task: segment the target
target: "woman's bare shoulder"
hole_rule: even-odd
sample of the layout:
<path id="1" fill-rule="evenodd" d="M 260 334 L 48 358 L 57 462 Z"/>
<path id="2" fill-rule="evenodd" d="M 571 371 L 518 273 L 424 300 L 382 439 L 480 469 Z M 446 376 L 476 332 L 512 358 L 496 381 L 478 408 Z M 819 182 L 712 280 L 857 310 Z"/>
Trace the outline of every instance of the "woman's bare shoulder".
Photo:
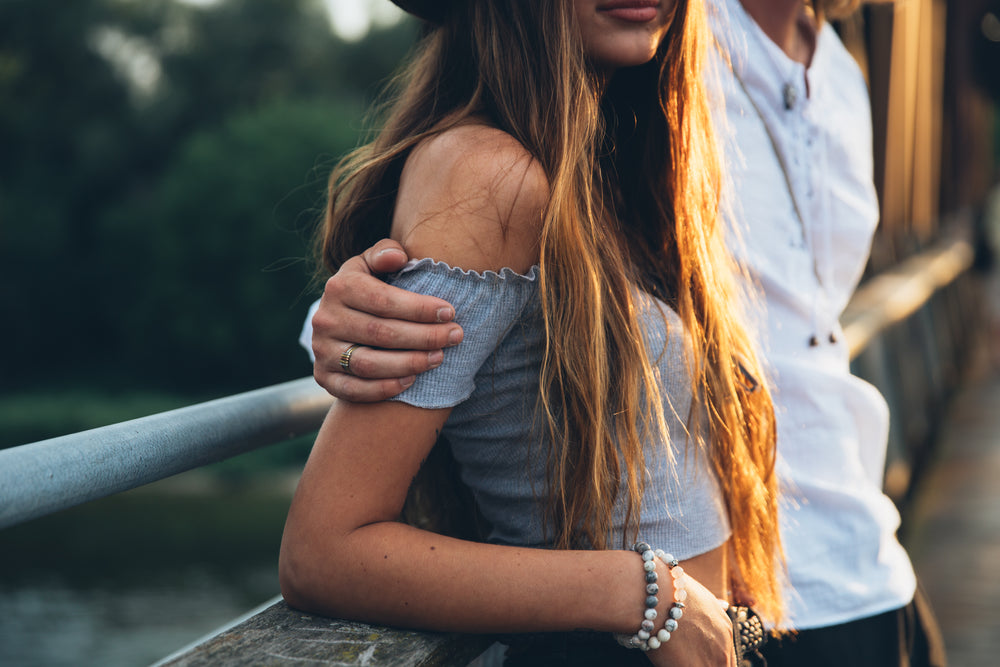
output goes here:
<path id="1" fill-rule="evenodd" d="M 411 153 L 402 173 L 393 224 L 393 237 L 403 243 L 411 257 L 431 257 L 468 270 L 497 270 L 506 266 L 523 273 L 538 260 L 539 234 L 549 195 L 548 180 L 540 163 L 513 136 L 495 128 L 479 124 L 464 124 L 446 130 L 422 142 Z"/>

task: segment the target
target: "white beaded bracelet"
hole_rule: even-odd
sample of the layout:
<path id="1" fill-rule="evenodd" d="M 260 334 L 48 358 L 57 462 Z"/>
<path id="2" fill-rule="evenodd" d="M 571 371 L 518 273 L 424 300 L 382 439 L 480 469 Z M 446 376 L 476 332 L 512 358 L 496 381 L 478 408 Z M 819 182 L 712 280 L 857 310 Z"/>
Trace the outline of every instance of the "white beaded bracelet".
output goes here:
<path id="1" fill-rule="evenodd" d="M 644 617 L 639 630 L 634 635 L 614 633 L 614 637 L 619 644 L 627 648 L 635 648 L 645 651 L 654 650 L 670 639 L 672 633 L 677 629 L 678 621 L 682 616 L 687 593 L 684 587 L 684 570 L 673 556 L 660 549 L 653 550 L 649 545 L 643 542 L 637 542 L 632 549 L 642 556 L 646 585 L 646 593 Z M 669 617 L 662 628 L 654 634 L 655 626 L 654 622 L 657 616 L 656 608 L 659 602 L 657 595 L 659 591 L 658 576 L 656 569 L 656 560 L 660 560 L 668 566 L 673 582 L 673 603 L 668 612 Z"/>

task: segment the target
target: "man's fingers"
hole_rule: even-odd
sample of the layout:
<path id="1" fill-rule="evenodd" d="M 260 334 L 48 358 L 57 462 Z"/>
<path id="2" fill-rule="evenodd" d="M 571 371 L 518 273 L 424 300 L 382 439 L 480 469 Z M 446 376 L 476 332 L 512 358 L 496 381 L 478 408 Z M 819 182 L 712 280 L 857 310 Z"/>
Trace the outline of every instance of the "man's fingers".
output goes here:
<path id="1" fill-rule="evenodd" d="M 395 396 L 414 383 L 416 375 L 441 365 L 444 352 L 440 349 L 427 352 L 406 352 L 379 350 L 364 346 L 356 347 L 350 354 L 348 366 L 349 372 L 345 372 L 340 363 L 342 354 L 349 348 L 349 344 L 328 342 L 323 358 L 328 360 L 326 365 L 314 364 L 314 377 L 317 383 L 338 399 L 355 402 L 376 402 Z"/>
<path id="2" fill-rule="evenodd" d="M 463 335 L 461 327 L 457 323 L 427 324 L 415 323 L 397 319 L 385 319 L 355 310 L 340 308 L 338 317 L 331 316 L 327 310 L 320 308 L 312 319 L 314 353 L 318 359 L 326 359 L 332 345 L 357 343 L 369 347 L 384 348 L 392 350 L 412 350 L 428 352 L 456 345 L 461 342 Z M 342 352 L 339 348 L 335 351 L 337 356 Z"/>
<path id="3" fill-rule="evenodd" d="M 349 357 L 348 370 L 344 370 L 340 362 L 342 352 L 328 358 L 337 360 L 324 367 L 319 364 L 314 365 L 314 379 L 335 398 L 355 402 L 372 402 L 384 400 L 400 393 L 413 384 L 418 374 L 439 366 L 443 360 L 443 350 L 427 352 L 399 352 L 378 350 L 362 346 L 354 348 Z M 351 346 L 342 346 L 346 350 Z"/>
<path id="4" fill-rule="evenodd" d="M 454 346 L 461 342 L 463 335 L 463 329 L 455 323 L 435 324 L 419 324 L 398 320 L 394 321 L 368 318 L 365 333 L 357 342 L 371 341 L 370 347 L 384 348 L 394 350 L 432 351 Z"/>
<path id="5" fill-rule="evenodd" d="M 337 304 L 378 317 L 402 320 L 419 323 L 439 323 L 450 322 L 454 317 L 454 310 L 450 303 L 437 297 L 418 294 L 386 284 L 380 279 L 358 270 L 357 265 L 363 263 L 359 261 L 352 268 L 346 263 L 339 273 L 329 278 L 324 288 L 323 301 Z M 319 313 L 324 313 L 328 308 L 320 308 Z M 331 308 L 335 313 L 343 308 Z"/>
<path id="6" fill-rule="evenodd" d="M 380 350 L 364 346 L 354 348 L 350 355 L 347 374 L 363 379 L 398 379 L 416 375 L 441 365 L 443 358 L 443 351 L 439 349 L 431 351 L 396 351 Z M 324 370 L 329 372 L 340 373 L 344 371 L 339 362 L 341 358 L 339 354 L 334 357 L 337 361 Z"/>
<path id="7" fill-rule="evenodd" d="M 317 382 L 332 395 L 341 400 L 366 403 L 382 401 L 397 395 L 403 391 L 412 384 L 415 378 L 413 377 L 372 380 L 360 378 L 342 373 L 331 373 L 320 378 L 317 374 Z"/>
<path id="8" fill-rule="evenodd" d="M 360 402 L 377 401 L 394 396 L 413 383 L 415 376 L 441 364 L 444 348 L 460 344 L 463 337 L 462 327 L 452 321 L 456 313 L 448 302 L 436 297 L 416 294 L 387 284 L 380 279 L 379 274 L 399 270 L 407 263 L 407 257 L 399 243 L 384 239 L 361 255 L 350 258 L 326 283 L 320 305 L 312 319 L 312 347 L 315 355 L 314 376 L 318 383 L 338 399 Z"/>
<path id="9" fill-rule="evenodd" d="M 364 252 L 362 256 L 370 272 L 374 274 L 383 274 L 400 270 L 408 260 L 408 256 L 399 243 L 390 239 L 383 239 Z"/>

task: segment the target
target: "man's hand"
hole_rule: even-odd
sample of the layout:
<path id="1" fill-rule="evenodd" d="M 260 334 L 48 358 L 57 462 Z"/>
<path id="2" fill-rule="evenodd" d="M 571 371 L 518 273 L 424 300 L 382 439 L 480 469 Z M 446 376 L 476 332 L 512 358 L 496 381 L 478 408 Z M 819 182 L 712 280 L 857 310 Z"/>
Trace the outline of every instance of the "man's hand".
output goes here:
<path id="1" fill-rule="evenodd" d="M 377 275 L 400 270 L 409 258 L 396 241 L 382 240 L 359 256 L 351 258 L 327 282 L 318 308 L 312 319 L 312 348 L 315 356 L 314 377 L 318 383 L 337 398 L 357 402 L 374 402 L 395 396 L 413 383 L 416 375 L 442 364 L 443 348 L 461 343 L 463 334 L 461 327 L 453 322 L 454 310 L 448 302 L 435 297 L 415 294 L 386 284 Z M 353 345 L 359 345 L 350 353 L 347 371 L 342 366 L 342 355 Z"/>

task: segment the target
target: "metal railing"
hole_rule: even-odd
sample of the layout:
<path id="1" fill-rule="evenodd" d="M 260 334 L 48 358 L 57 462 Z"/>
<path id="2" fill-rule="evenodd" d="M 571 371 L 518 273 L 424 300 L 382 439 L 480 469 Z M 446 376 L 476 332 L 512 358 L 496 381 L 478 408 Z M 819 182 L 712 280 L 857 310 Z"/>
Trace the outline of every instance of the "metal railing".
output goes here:
<path id="1" fill-rule="evenodd" d="M 975 253 L 972 244 L 963 237 L 943 240 L 931 248 L 902 262 L 897 266 L 874 277 L 857 290 L 841 318 L 852 359 L 856 358 L 880 333 L 909 317 L 930 300 L 936 291 L 946 286 L 971 267 Z"/>
<path id="2" fill-rule="evenodd" d="M 309 377 L 150 416 L 16 447 L 0 450 L 0 529 L 137 487 L 215 462 L 316 431 L 333 400 Z"/>

